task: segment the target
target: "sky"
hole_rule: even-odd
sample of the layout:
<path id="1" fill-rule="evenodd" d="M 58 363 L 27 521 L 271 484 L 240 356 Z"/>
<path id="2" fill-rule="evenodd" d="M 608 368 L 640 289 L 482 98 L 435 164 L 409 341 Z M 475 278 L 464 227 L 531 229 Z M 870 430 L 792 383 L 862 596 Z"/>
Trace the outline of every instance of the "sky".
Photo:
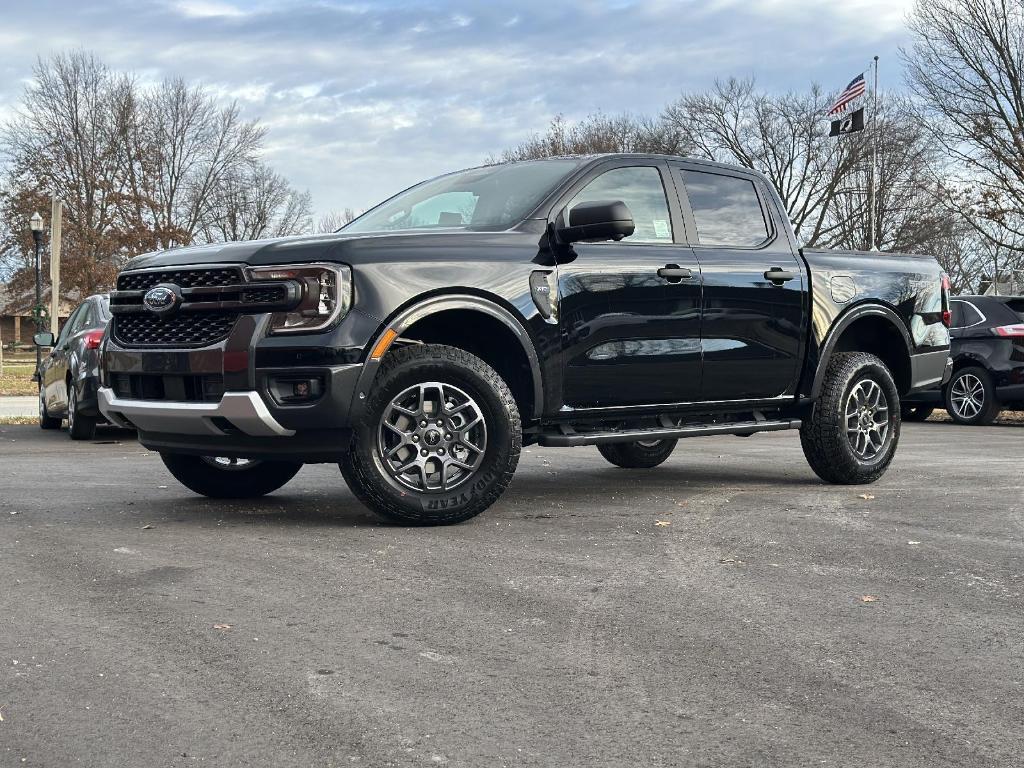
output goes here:
<path id="1" fill-rule="evenodd" d="M 8 117 L 21 96 L 37 57 L 79 48 L 93 52 L 114 69 L 134 71 L 144 83 L 175 75 L 207 86 L 223 100 L 237 100 L 246 118 L 258 119 L 268 130 L 264 159 L 301 190 L 310 190 L 318 214 L 350 207 L 359 211 L 424 178 L 479 163 L 545 129 L 555 114 L 576 120 L 592 112 L 654 114 L 683 91 L 710 87 L 716 78 L 753 77 L 766 89 L 779 92 L 806 88 L 812 81 L 837 92 L 879 54 L 882 90 L 904 87 L 898 49 L 908 41 L 904 22 L 913 0 L 520 0 L 516 1 L 273 0 L 0 0 L 0 121 Z"/>

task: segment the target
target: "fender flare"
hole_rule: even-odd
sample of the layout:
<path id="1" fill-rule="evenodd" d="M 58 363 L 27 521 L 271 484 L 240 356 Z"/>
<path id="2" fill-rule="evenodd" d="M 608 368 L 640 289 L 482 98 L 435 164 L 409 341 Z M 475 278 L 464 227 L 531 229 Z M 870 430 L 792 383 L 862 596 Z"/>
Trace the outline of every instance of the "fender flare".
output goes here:
<path id="1" fill-rule="evenodd" d="M 889 307 L 879 304 L 862 304 L 852 308 L 840 317 L 833 325 L 820 349 L 818 361 L 811 389 L 811 398 L 816 400 L 820 395 L 826 370 L 839 340 L 845 331 L 855 322 L 866 317 L 876 316 L 884 318 L 900 332 L 905 344 L 908 360 L 912 356 L 913 344 L 910 334 L 901 318 Z"/>
<path id="2" fill-rule="evenodd" d="M 399 336 L 416 322 L 436 313 L 455 309 L 477 311 L 495 318 L 511 330 L 519 341 L 529 363 L 533 388 L 533 418 L 540 418 L 543 407 L 543 382 L 540 361 L 531 337 L 521 322 L 508 310 L 496 303 L 481 297 L 467 294 L 447 294 L 426 299 L 404 309 L 391 319 L 365 348 L 372 351 L 390 329 Z M 372 359 L 368 354 L 357 382 L 352 408 L 353 412 L 362 411 L 362 405 L 379 368 L 381 361 Z"/>

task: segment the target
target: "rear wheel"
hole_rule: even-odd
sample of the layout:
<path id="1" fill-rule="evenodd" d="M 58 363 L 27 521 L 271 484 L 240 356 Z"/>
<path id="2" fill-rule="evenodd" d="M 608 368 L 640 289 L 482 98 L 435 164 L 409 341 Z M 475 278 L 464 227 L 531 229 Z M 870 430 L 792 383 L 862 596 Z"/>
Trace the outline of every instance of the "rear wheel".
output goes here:
<path id="1" fill-rule="evenodd" d="M 673 439 L 664 439 L 598 445 L 598 449 L 602 456 L 613 465 L 624 468 L 653 468 L 667 460 L 674 450 L 678 441 Z"/>
<path id="2" fill-rule="evenodd" d="M 275 461 L 263 461 L 222 457 L 188 455 L 161 453 L 161 458 L 167 468 L 178 481 L 196 493 L 213 498 L 232 499 L 253 498 L 263 496 L 281 488 L 293 478 L 302 467 L 302 463 Z"/>
<path id="3" fill-rule="evenodd" d="M 934 406 L 916 405 L 903 405 L 901 408 L 901 419 L 905 422 L 923 422 L 927 420 L 935 410 Z"/>
<path id="4" fill-rule="evenodd" d="M 72 440 L 90 440 L 94 438 L 96 429 L 96 417 L 85 415 L 79 412 L 79 401 L 76 385 L 72 382 L 68 382 L 68 431 Z"/>
<path id="5" fill-rule="evenodd" d="M 956 372 L 946 388 L 945 392 L 946 408 L 954 422 L 966 425 L 989 425 L 996 419 L 1002 408 L 997 399 L 991 378 L 986 370 L 980 367 L 972 366 Z"/>
<path id="6" fill-rule="evenodd" d="M 900 408 L 898 392 L 890 372 L 880 358 L 866 353 L 855 352 L 835 354 L 828 364 L 820 396 L 814 404 L 810 417 L 805 420 L 800 431 L 802 447 L 809 464 L 816 474 L 827 482 L 839 484 L 861 484 L 874 482 L 886 471 L 896 451 L 900 432 Z"/>
<path id="7" fill-rule="evenodd" d="M 484 511 L 500 497 L 511 481 L 519 459 L 522 438 L 519 412 L 508 386 L 493 369 L 477 357 L 461 349 L 433 344 L 404 347 L 389 353 L 377 375 L 364 412 L 353 431 L 352 443 L 339 468 L 353 493 L 370 509 L 394 521 L 426 525 L 449 524 L 464 521 Z"/>
<path id="8" fill-rule="evenodd" d="M 39 425 L 41 429 L 48 430 L 53 430 L 60 429 L 63 421 L 59 418 L 54 418 L 49 416 L 46 407 L 43 388 L 40 387 L 38 403 L 39 409 Z"/>

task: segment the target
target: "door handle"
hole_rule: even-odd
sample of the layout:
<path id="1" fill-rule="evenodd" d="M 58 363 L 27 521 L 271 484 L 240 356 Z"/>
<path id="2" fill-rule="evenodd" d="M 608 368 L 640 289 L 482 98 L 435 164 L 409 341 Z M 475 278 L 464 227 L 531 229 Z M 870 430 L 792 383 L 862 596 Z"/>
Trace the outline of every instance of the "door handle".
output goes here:
<path id="1" fill-rule="evenodd" d="M 792 280 L 796 278 L 796 276 L 793 272 L 787 271 L 777 267 L 773 267 L 769 270 L 764 272 L 764 279 L 771 281 L 774 285 L 780 286 L 784 283 Z"/>
<path id="2" fill-rule="evenodd" d="M 690 269 L 681 267 L 674 264 L 669 264 L 657 270 L 657 275 L 665 279 L 669 282 L 675 283 L 684 280 L 692 279 L 692 273 Z"/>

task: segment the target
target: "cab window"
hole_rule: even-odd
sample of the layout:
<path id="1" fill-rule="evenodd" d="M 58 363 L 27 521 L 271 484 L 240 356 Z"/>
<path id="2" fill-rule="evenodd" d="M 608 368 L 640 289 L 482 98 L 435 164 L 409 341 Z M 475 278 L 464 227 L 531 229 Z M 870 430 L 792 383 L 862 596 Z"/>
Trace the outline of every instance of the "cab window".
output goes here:
<path id="1" fill-rule="evenodd" d="M 688 170 L 682 171 L 686 191 L 695 221 L 699 244 L 705 246 L 751 247 L 759 245 L 769 237 L 769 231 L 754 184 L 750 179 L 733 176 Z"/>
<path id="2" fill-rule="evenodd" d="M 673 232 L 666 194 L 659 169 L 649 166 L 637 166 L 610 170 L 595 178 L 570 201 L 565 210 L 566 224 L 572 208 L 582 203 L 604 201 L 622 201 L 630 209 L 635 225 L 635 233 L 622 241 L 634 243 L 673 243 Z"/>

